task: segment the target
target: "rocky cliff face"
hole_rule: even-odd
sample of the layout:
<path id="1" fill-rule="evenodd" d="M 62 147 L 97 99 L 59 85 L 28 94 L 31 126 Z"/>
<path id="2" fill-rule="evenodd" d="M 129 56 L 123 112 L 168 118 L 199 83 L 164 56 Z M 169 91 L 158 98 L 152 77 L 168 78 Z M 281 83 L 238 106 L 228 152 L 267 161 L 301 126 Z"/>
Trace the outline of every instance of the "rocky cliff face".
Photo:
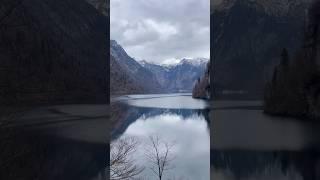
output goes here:
<path id="1" fill-rule="evenodd" d="M 265 93 L 265 107 L 264 105 L 265 112 L 272 114 L 308 117 L 314 119 L 320 119 L 320 58 L 319 38 L 320 30 L 319 32 L 320 16 L 320 1 L 316 1 L 313 5 L 309 12 L 308 25 L 305 34 L 304 45 L 299 51 L 293 54 L 289 54 L 285 48 L 281 55 L 281 61 L 274 71 L 273 76 L 271 81 L 267 83 Z"/>
<path id="2" fill-rule="evenodd" d="M 81 0 L 4 0 L 1 2 L 0 15 L 0 59 L 1 63 L 0 90 L 0 102 L 3 104 L 57 103 L 96 102 L 106 102 L 108 97 L 107 92 L 109 82 L 106 76 L 108 73 L 107 67 L 108 59 L 107 33 L 109 28 L 106 22 L 106 17 L 85 1 Z"/>
<path id="3" fill-rule="evenodd" d="M 161 91 L 161 87 L 153 73 L 139 64 L 136 60 L 129 56 L 123 48 L 115 41 L 111 39 L 110 44 L 110 64 L 111 94 L 117 94 L 140 93 L 156 93 Z"/>
<path id="4" fill-rule="evenodd" d="M 211 30 L 213 35 L 212 42 L 213 52 L 212 52 L 215 69 L 215 75 L 214 82 L 217 96 L 223 97 L 223 90 L 242 91 L 247 93 L 242 95 L 251 98 L 263 98 L 263 87 L 267 79 L 271 77 L 273 68 L 277 63 L 279 56 L 282 47 L 286 47 L 290 53 L 294 52 L 302 45 L 303 35 L 303 31 L 305 24 L 305 12 L 309 4 L 307 1 L 299 0 L 287 1 L 289 0 L 222 0 L 213 4 L 213 13 L 211 13 L 211 18 L 213 22 Z"/>

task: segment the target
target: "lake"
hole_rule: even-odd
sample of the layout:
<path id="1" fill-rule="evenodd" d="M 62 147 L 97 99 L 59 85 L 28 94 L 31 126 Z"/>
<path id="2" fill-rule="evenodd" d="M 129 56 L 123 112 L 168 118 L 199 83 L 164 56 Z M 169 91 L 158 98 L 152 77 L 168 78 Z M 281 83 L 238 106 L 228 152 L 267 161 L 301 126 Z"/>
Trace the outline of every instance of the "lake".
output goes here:
<path id="1" fill-rule="evenodd" d="M 213 103 L 213 110 L 211 114 L 211 179 L 228 180 L 246 179 L 251 180 L 313 180 L 320 179 L 320 156 L 319 149 L 320 131 L 319 133 L 320 124 L 316 122 L 312 122 L 302 119 L 296 119 L 285 117 L 277 117 L 264 114 L 261 108 L 262 103 L 258 101 L 218 101 Z"/>
<path id="2" fill-rule="evenodd" d="M 104 104 L 72 104 L 68 105 L 58 105 L 35 107 L 19 113 L 8 121 L 4 121 L 0 129 L 2 140 L 0 143 L 0 155 L 1 163 L 0 174 L 0 179 L 17 179 L 32 180 L 36 179 L 55 180 L 55 179 L 64 180 L 76 179 L 77 180 L 86 180 L 91 179 L 98 180 L 104 180 L 109 179 L 106 168 L 109 156 L 108 152 L 109 116 L 108 106 Z"/>
<path id="3" fill-rule="evenodd" d="M 124 115 L 120 123 L 112 133 L 113 141 L 126 136 L 138 137 L 141 142 L 138 149 L 133 156 L 135 162 L 146 167 L 141 175 L 145 179 L 157 179 L 150 170 L 148 160 L 145 156 L 145 148 L 149 142 L 149 136 L 156 134 L 166 141 L 175 143 L 173 153 L 176 157 L 173 162 L 175 167 L 165 172 L 165 179 L 202 179 L 225 180 L 236 180 L 240 179 L 249 180 L 315 180 L 320 179 L 320 123 L 308 120 L 285 117 L 270 116 L 263 113 L 261 101 L 214 101 L 210 105 L 207 101 L 192 99 L 190 94 L 167 94 L 155 95 L 132 95 L 124 96 L 114 99 L 116 103 L 122 104 Z"/>
<path id="4" fill-rule="evenodd" d="M 167 171 L 164 171 L 163 179 L 185 179 L 210 180 L 210 139 L 209 116 L 209 104 L 203 100 L 193 99 L 190 94 L 185 94 L 137 95 L 131 95 L 119 97 L 114 101 L 125 107 L 122 112 L 126 115 L 121 116 L 119 124 L 112 134 L 112 141 L 115 142 L 124 137 L 133 137 L 139 141 L 139 144 L 136 151 L 131 155 L 137 165 L 145 168 L 139 176 L 142 179 L 158 179 L 150 168 L 154 167 L 146 155 L 147 147 L 151 144 L 150 137 L 158 137 L 161 141 L 173 145 L 170 153 L 172 160 Z"/>

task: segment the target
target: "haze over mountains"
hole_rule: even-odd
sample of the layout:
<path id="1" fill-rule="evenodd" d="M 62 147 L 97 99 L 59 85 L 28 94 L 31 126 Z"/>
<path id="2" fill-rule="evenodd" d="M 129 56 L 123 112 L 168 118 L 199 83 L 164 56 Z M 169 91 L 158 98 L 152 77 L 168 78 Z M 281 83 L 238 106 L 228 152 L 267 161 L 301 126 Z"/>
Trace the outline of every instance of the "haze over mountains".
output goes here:
<path id="1" fill-rule="evenodd" d="M 185 92 L 191 92 L 195 82 L 199 78 L 204 74 L 208 59 L 203 58 L 189 59 L 182 59 L 179 63 L 170 65 L 161 65 L 148 62 L 144 60 L 139 62 L 129 56 L 123 48 L 115 41 L 111 39 L 110 44 L 111 52 L 110 56 L 111 84 L 111 94 L 138 93 L 150 93 Z"/>
<path id="2" fill-rule="evenodd" d="M 283 48 L 289 49 L 289 56 L 302 46 L 303 35 L 305 27 L 307 7 L 311 1 L 299 0 L 222 0 L 210 4 L 213 6 L 211 16 L 214 22 L 212 30 L 213 38 L 212 46 L 214 47 L 213 51 L 215 71 L 214 72 L 214 86 L 218 95 L 224 96 L 223 91 L 234 91 L 243 92 L 242 96 L 249 98 L 261 98 L 263 93 L 265 81 L 270 79 L 274 68 L 280 61 L 279 56 Z"/>

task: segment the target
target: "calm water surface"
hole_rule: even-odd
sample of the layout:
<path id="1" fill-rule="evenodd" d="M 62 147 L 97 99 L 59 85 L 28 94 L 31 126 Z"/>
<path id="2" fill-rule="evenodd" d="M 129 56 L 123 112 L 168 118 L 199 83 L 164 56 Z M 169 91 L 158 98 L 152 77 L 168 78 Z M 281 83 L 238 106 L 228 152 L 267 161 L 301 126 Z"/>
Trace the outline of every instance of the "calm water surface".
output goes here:
<path id="1" fill-rule="evenodd" d="M 239 180 L 316 180 L 320 179 L 320 124 L 316 122 L 311 122 L 304 119 L 296 119 L 285 117 L 277 117 L 264 114 L 262 110 L 262 101 L 216 101 L 209 105 L 206 101 L 192 99 L 189 94 L 168 94 L 166 95 L 133 95 L 120 97 L 116 102 L 127 105 L 121 125 L 113 133 L 113 140 L 126 136 L 138 137 L 142 140 L 140 151 L 135 153 L 136 162 L 147 166 L 148 162 L 144 157 L 143 148 L 148 142 L 148 136 L 156 134 L 168 141 L 176 142 L 174 152 L 177 157 L 174 162 L 175 168 L 167 172 L 165 179 L 175 178 L 192 179 Z M 156 179 L 147 167 L 143 174 L 148 179 Z"/>
<path id="2" fill-rule="evenodd" d="M 117 102 L 127 105 L 125 112 L 127 115 L 122 119 L 122 123 L 113 133 L 113 141 L 117 141 L 118 138 L 125 137 L 136 137 L 140 142 L 138 150 L 134 153 L 133 157 L 139 165 L 147 167 L 140 176 L 149 179 L 157 179 L 148 167 L 150 165 L 148 160 L 145 156 L 145 148 L 150 142 L 149 136 L 158 136 L 164 141 L 174 144 L 172 151 L 174 158 L 172 162 L 172 168 L 164 173 L 164 179 L 187 179 L 210 180 L 210 149 L 209 111 L 205 108 L 209 107 L 206 101 L 192 99 L 191 94 L 168 94 L 166 95 L 133 95 L 120 97 Z"/>
<path id="3" fill-rule="evenodd" d="M 319 146 L 320 124 L 315 122 L 306 121 L 305 119 L 296 119 L 290 118 L 269 116 L 263 113 L 261 109 L 261 102 L 257 101 L 218 101 L 213 103 L 213 110 L 211 116 L 211 179 L 230 180 L 244 179 L 249 180 L 313 180 L 320 179 L 320 159 Z"/>

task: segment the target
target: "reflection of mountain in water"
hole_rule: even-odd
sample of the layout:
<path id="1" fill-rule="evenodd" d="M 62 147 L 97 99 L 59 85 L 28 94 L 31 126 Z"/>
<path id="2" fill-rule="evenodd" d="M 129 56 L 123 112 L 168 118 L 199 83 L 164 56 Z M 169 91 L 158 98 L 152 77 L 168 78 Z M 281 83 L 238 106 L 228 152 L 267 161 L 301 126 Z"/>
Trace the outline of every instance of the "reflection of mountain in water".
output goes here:
<path id="1" fill-rule="evenodd" d="M 209 110 L 186 109 L 171 109 L 151 108 L 144 108 L 134 107 L 123 105 L 118 105 L 122 107 L 122 109 L 121 113 L 125 116 L 120 118 L 124 118 L 122 119 L 120 124 L 113 130 L 112 135 L 113 138 L 116 138 L 125 132 L 125 131 L 129 126 L 131 124 L 141 117 L 144 117 L 144 119 L 153 117 L 158 116 L 164 114 L 175 114 L 180 116 L 184 119 L 190 118 L 191 117 L 195 115 L 199 116 L 203 116 L 209 124 Z"/>

